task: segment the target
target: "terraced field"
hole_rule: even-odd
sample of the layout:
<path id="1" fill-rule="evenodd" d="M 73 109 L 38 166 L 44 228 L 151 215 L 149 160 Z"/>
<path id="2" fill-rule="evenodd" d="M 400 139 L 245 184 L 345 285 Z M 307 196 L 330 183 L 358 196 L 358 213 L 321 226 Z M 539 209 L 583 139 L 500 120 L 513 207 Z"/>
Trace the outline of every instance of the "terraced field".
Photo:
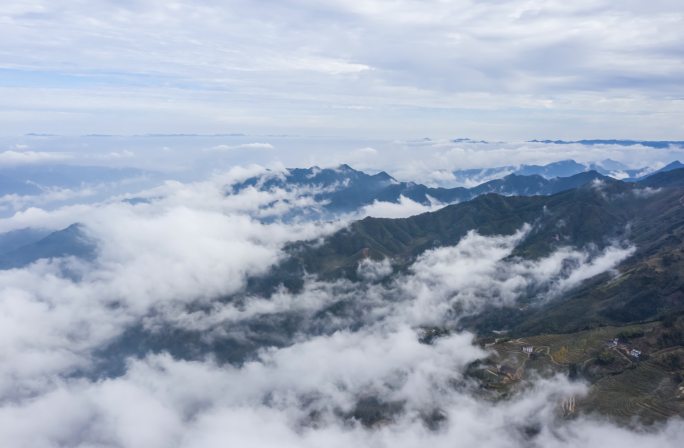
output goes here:
<path id="1" fill-rule="evenodd" d="M 680 358 L 684 360 L 684 347 L 678 346 L 661 348 L 654 345 L 663 329 L 661 322 L 654 322 L 622 327 L 605 327 L 569 334 L 548 334 L 511 340 L 498 341 L 488 346 L 496 352 L 489 360 L 494 365 L 507 364 L 506 371 L 518 371 L 517 380 L 533 375 L 563 372 L 590 384 L 588 396 L 577 398 L 577 411 L 583 413 L 601 413 L 628 424 L 636 419 L 648 424 L 678 415 L 684 417 L 684 365 L 678 364 Z M 643 351 L 639 358 L 628 354 L 633 347 Z M 503 384 L 514 383 L 509 376 L 499 375 Z M 524 346 L 533 346 L 533 352 L 529 355 L 523 352 Z M 616 338 L 620 341 L 617 345 L 610 343 Z"/>
<path id="2" fill-rule="evenodd" d="M 587 411 L 593 411 L 610 415 L 623 419 L 630 419 L 635 416 L 641 418 L 644 422 L 649 423 L 675 415 L 684 415 L 684 402 L 676 398 L 678 385 L 673 380 L 671 375 L 656 364 L 649 361 L 637 363 L 634 368 L 628 369 L 618 375 L 610 375 L 602 378 L 593 385 L 588 396 L 580 402 L 580 406 Z"/>

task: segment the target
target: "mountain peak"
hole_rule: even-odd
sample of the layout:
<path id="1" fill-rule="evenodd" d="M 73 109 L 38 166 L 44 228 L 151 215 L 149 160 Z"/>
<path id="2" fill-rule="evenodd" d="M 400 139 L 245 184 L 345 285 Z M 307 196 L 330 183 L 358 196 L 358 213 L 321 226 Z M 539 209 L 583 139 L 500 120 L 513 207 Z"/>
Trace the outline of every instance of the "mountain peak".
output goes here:
<path id="1" fill-rule="evenodd" d="M 341 164 L 335 168 L 336 171 L 349 172 L 357 172 L 352 167 L 347 164 Z"/>
<path id="2" fill-rule="evenodd" d="M 396 179 L 395 179 L 385 171 L 381 171 L 372 176 L 372 177 L 376 179 L 396 182 Z"/>
<path id="3" fill-rule="evenodd" d="M 683 164 L 678 160 L 674 160 L 676 161 L 671 162 L 661 169 L 661 171 L 664 170 L 670 170 L 675 169 L 684 168 L 684 164 Z"/>

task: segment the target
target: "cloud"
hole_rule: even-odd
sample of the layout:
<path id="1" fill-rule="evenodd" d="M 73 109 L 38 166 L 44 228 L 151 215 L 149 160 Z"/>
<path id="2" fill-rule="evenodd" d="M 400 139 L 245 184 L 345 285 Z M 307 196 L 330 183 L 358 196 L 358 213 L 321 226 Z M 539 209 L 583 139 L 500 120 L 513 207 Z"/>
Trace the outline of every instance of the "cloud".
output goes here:
<path id="1" fill-rule="evenodd" d="M 188 185 L 175 184 L 167 185 L 166 196 L 145 204 L 133 205 L 116 201 L 101 204 L 70 206 L 48 211 L 32 208 L 7 219 L 8 226 L 64 227 L 66 223 L 80 222 L 88 238 L 97 243 L 97 258 L 93 263 L 69 259 L 40 261 L 25 269 L 0 271 L 1 306 L 5 332 L 4 353 L 15 360 L 0 371 L 0 396 L 14 389 L 18 394 L 29 393 L 59 373 L 87 368 L 91 350 L 106 344 L 149 312 L 196 303 L 204 303 L 236 292 L 245 285 L 247 277 L 267 272 L 271 266 L 282 258 L 282 246 L 291 240 L 316 238 L 339 227 L 341 223 L 322 225 L 308 223 L 287 225 L 278 223 L 264 224 L 251 218 L 248 211 L 258 211 L 260 205 L 273 202 L 273 197 L 241 202 L 233 196 L 224 196 L 221 183 L 208 182 Z M 7 382 L 14 374 L 24 379 L 24 386 L 17 388 Z"/>
<path id="2" fill-rule="evenodd" d="M 368 216 L 380 218 L 403 218 L 437 210 L 446 205 L 435 200 L 431 205 L 424 205 L 402 195 L 397 203 L 393 202 L 388 202 L 375 200 L 372 204 L 363 207 L 359 213 L 363 216 Z"/>
<path id="3" fill-rule="evenodd" d="M 219 145 L 209 148 L 213 151 L 227 151 L 239 149 L 250 149 L 271 150 L 276 148 L 270 143 L 264 143 L 254 142 L 252 143 L 246 143 L 235 145 Z"/>
<path id="4" fill-rule="evenodd" d="M 0 35 L 5 54 L 2 122 L 6 132 L 86 132 L 146 133 L 162 127 L 168 132 L 223 132 L 227 126 L 262 134 L 274 132 L 377 136 L 448 135 L 453 132 L 501 138 L 534 138 L 541 128 L 554 137 L 622 136 L 675 138 L 682 111 L 680 48 L 684 39 L 678 3 L 669 0 L 650 5 L 637 2 L 584 1 L 567 4 L 559 0 L 546 1 L 542 6 L 521 0 L 494 4 L 478 1 L 451 2 L 414 0 L 325 3 L 296 0 L 270 3 L 266 13 L 243 1 L 198 4 L 185 0 L 169 5 L 146 0 L 119 4 L 104 0 L 59 8 L 47 0 L 26 2 L 10 0 L 4 11 L 7 22 Z M 150 23 L 154 23 L 156 36 L 149 35 Z"/>
<path id="5" fill-rule="evenodd" d="M 365 147 L 354 150 L 352 154 L 352 157 L 356 156 L 363 157 L 371 157 L 375 156 L 379 153 L 378 152 L 375 148 L 369 147 Z"/>
<path id="6" fill-rule="evenodd" d="M 589 278 L 612 269 L 635 252 L 634 246 L 611 245 L 599 253 L 589 248 L 560 247 L 546 257 L 537 260 L 509 259 L 515 247 L 525 238 L 531 227 L 527 226 L 514 234 L 507 236 L 484 237 L 472 231 L 455 246 L 433 249 L 422 254 L 411 267 L 411 274 L 398 281 L 398 289 L 412 298 L 408 320 L 420 325 L 439 324 L 460 314 L 464 315 L 477 312 L 488 306 L 513 306 L 519 298 L 531 295 L 533 303 L 538 305 L 554 298 Z"/>
<path id="7" fill-rule="evenodd" d="M 641 198 L 647 198 L 657 194 L 661 192 L 662 190 L 661 188 L 657 188 L 646 187 L 642 188 L 637 188 L 632 190 L 633 193 L 636 197 Z"/>
<path id="8" fill-rule="evenodd" d="M 608 159 L 618 161 L 633 169 L 648 167 L 657 168 L 677 159 L 684 159 L 684 148 L 676 146 L 660 149 L 637 145 L 627 147 L 609 144 L 597 145 L 540 143 L 532 142 L 485 142 L 438 140 L 433 140 L 425 142 L 397 141 L 379 151 L 378 160 L 383 160 L 382 167 L 399 180 L 414 181 L 435 185 L 452 186 L 464 183 L 467 188 L 510 173 L 510 169 L 475 176 L 474 182 L 454 179 L 452 172 L 456 170 L 519 166 L 525 164 L 545 164 L 571 159 L 584 164 L 599 163 Z M 416 150 L 422 154 L 418 161 L 415 157 Z"/>
<path id="9" fill-rule="evenodd" d="M 24 208 L 30 205 L 39 205 L 47 203 L 66 201 L 85 198 L 93 195 L 96 193 L 94 189 L 88 188 L 77 190 L 61 188 L 50 188 L 39 195 L 27 195 L 7 194 L 0 197 L 0 209 L 7 207 L 12 210 L 16 210 Z"/>
<path id="10" fill-rule="evenodd" d="M 252 136 L 231 137 L 234 141 L 226 142 L 226 136 L 194 136 L 172 137 L 120 136 L 98 140 L 91 137 L 44 137 L 0 138 L 0 144 L 12 145 L 29 140 L 35 152 L 48 153 L 56 148 L 61 150 L 60 154 L 69 154 L 68 163 L 85 165 L 95 163 L 125 163 L 153 172 L 168 179 L 206 179 L 212 172 L 232 166 L 248 166 L 254 164 L 270 168 L 275 172 L 282 172 L 285 167 L 334 167 L 346 162 L 356 169 L 370 173 L 385 171 L 398 180 L 448 187 L 463 185 L 469 187 L 509 173 L 511 169 L 456 178 L 453 174 L 455 170 L 488 168 L 505 166 L 514 167 L 524 164 L 544 164 L 571 159 L 584 164 L 601 163 L 609 159 L 620 163 L 631 169 L 641 169 L 643 175 L 676 160 L 684 160 L 684 148 L 675 145 L 665 148 L 654 148 L 641 145 L 624 146 L 613 144 L 586 145 L 533 142 L 484 142 L 453 139 L 404 140 L 379 139 L 373 140 L 358 138 L 352 136 L 324 138 L 300 136 L 268 136 L 268 143 L 256 141 Z M 136 157 L 116 159 L 107 158 L 109 153 L 120 151 L 120 146 L 130 147 Z M 256 143 L 269 144 L 278 150 L 235 149 Z M 171 145 L 174 149 L 171 153 L 163 152 L 164 145 Z M 215 150 L 207 149 L 213 147 L 224 148 Z"/>
<path id="11" fill-rule="evenodd" d="M 0 153 L 0 165 L 20 165 L 51 162 L 62 161 L 71 158 L 70 154 L 55 152 L 29 151 L 23 151 L 7 150 Z"/>
<path id="12" fill-rule="evenodd" d="M 475 399 L 463 390 L 445 388 L 425 397 L 415 392 L 456 375 L 465 360 L 479 355 L 463 337 L 453 337 L 439 341 L 435 347 L 418 344 L 410 334 L 401 331 L 386 337 L 346 333 L 317 339 L 292 348 L 264 354 L 262 358 L 241 368 L 220 368 L 210 363 L 178 362 L 163 354 L 132 362 L 125 377 L 93 383 L 71 381 L 52 392 L 13 407 L 0 410 L 0 441 L 25 445 L 49 444 L 56 440 L 70 446 L 90 446 L 94 444 L 113 446 L 223 446 L 227 443 L 243 446 L 350 446 L 409 447 L 427 443 L 433 446 L 526 446 L 532 443 L 552 447 L 601 446 L 606 443 L 621 442 L 621 446 L 676 447 L 684 428 L 675 420 L 658 431 L 636 432 L 598 420 L 577 419 L 565 422 L 554 416 L 554 409 L 563 398 L 584 393 L 583 387 L 558 378 L 540 381 L 525 393 L 498 404 Z M 335 422 L 334 411 L 343 412 L 345 403 L 352 407 L 354 394 L 365 391 L 369 383 L 378 387 L 397 387 L 387 391 L 391 397 L 404 397 L 411 406 L 439 405 L 448 420 L 440 431 L 429 431 L 415 412 L 408 412 L 377 429 L 367 429 L 354 422 Z M 525 439 L 524 430 L 531 427 L 537 427 L 540 433 L 533 440 Z M 298 395 L 311 389 L 316 390 L 312 396 Z M 141 417 L 148 423 L 139 425 Z"/>
<path id="13" fill-rule="evenodd" d="M 376 281 L 386 277 L 393 273 L 393 269 L 390 260 L 386 258 L 380 261 L 375 261 L 369 258 L 365 258 L 358 264 L 357 271 L 358 275 L 365 280 Z"/>
<path id="14" fill-rule="evenodd" d="M 135 153 L 132 151 L 128 150 L 125 150 L 121 151 L 113 151 L 109 153 L 102 156 L 101 158 L 106 160 L 111 159 L 126 159 L 135 157 Z"/>

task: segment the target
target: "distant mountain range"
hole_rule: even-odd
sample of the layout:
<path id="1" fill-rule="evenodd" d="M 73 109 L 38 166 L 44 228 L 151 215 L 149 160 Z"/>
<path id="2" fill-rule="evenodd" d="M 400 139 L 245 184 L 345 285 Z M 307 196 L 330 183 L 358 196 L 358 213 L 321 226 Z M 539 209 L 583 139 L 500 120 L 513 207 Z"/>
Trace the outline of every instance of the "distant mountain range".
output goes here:
<path id="1" fill-rule="evenodd" d="M 47 188 L 66 188 L 73 189 L 80 188 L 86 185 L 92 185 L 112 183 L 124 180 L 158 178 L 160 174 L 134 168 L 117 168 L 98 166 L 88 166 L 57 164 L 39 164 L 35 165 L 0 166 L 0 196 L 13 194 L 18 195 L 39 195 Z"/>
<path id="2" fill-rule="evenodd" d="M 655 148 L 667 148 L 671 146 L 684 146 L 684 141 L 659 141 L 637 140 L 611 139 L 587 139 L 583 140 L 570 141 L 562 140 L 531 140 L 530 142 L 535 143 L 558 144 L 571 144 L 594 145 L 608 145 L 631 146 L 638 145 Z"/>
<path id="3" fill-rule="evenodd" d="M 500 179 L 491 180 L 472 188 L 459 187 L 453 188 L 435 188 L 411 182 L 400 182 L 384 172 L 370 175 L 345 165 L 334 168 L 291 169 L 284 173 L 273 173 L 248 179 L 229 188 L 234 193 L 250 187 L 262 189 L 300 189 L 323 205 L 324 212 L 320 215 L 307 214 L 308 219 L 331 218 L 338 214 L 355 212 L 377 201 L 397 203 L 402 196 L 424 205 L 459 203 L 466 202 L 483 195 L 495 193 L 504 196 L 547 196 L 574 189 L 595 182 L 616 182 L 613 178 L 594 171 L 582 171 L 567 177 L 547 178 L 538 173 L 565 173 L 584 166 L 571 161 L 541 166 L 524 166 L 518 171 L 532 174 L 509 174 Z M 91 257 L 95 250 L 95 242 L 89 241 L 80 225 L 76 224 L 56 232 L 28 228 L 0 234 L 0 269 L 23 267 L 39 259 L 66 256 Z M 657 187 L 657 181 L 668 177 L 654 175 L 640 180 L 641 185 Z M 675 162 L 657 172 L 661 174 L 668 173 L 681 164 Z M 285 218 L 293 218 L 299 216 L 295 210 L 294 215 Z M 34 172 L 46 175 L 45 171 L 38 170 Z"/>
<path id="4" fill-rule="evenodd" d="M 510 174 L 502 178 L 489 181 L 472 188 L 461 187 L 449 188 L 435 188 L 412 182 L 402 182 L 398 181 L 385 172 L 370 175 L 354 169 L 347 165 L 341 165 L 336 168 L 325 168 L 291 169 L 283 173 L 272 173 L 248 179 L 231 187 L 229 192 L 236 193 L 249 187 L 265 190 L 278 188 L 288 190 L 300 189 L 305 194 L 309 194 L 322 205 L 327 213 L 342 213 L 353 212 L 376 201 L 397 203 L 402 196 L 424 205 L 439 203 L 446 204 L 466 201 L 487 193 L 495 193 L 505 195 L 547 195 L 574 188 L 588 182 L 606 177 L 594 171 L 580 171 L 571 176 L 548 179 L 538 174 Z"/>
<path id="5" fill-rule="evenodd" d="M 400 182 L 384 172 L 371 175 L 355 170 L 346 164 L 335 168 L 320 169 L 316 167 L 304 169 L 292 169 L 284 173 L 274 173 L 252 178 L 229 187 L 231 194 L 250 187 L 262 189 L 301 189 L 304 194 L 310 194 L 323 208 L 323 212 L 317 215 L 310 213 L 306 214 L 307 219 L 328 219 L 343 213 L 353 213 L 377 201 L 397 203 L 402 196 L 424 205 L 459 203 L 470 201 L 483 195 L 494 194 L 505 196 L 547 196 L 578 188 L 596 182 L 618 182 L 612 178 L 593 171 L 583 171 L 567 177 L 546 178 L 538 174 L 523 175 L 510 174 L 500 179 L 495 179 L 472 188 L 459 187 L 453 188 L 434 188 L 411 182 Z M 95 243 L 89 240 L 81 226 L 75 224 L 58 232 L 49 232 L 43 229 L 22 229 L 0 235 L 0 269 L 23 267 L 39 259 L 66 256 L 91 257 L 95 250 Z M 662 176 L 651 176 L 638 181 L 639 185 L 658 187 L 656 180 L 666 178 Z M 287 219 L 300 217 L 300 211 L 294 211 Z M 667 166 L 658 173 L 665 174 L 671 171 Z M 533 166 L 527 166 L 527 172 L 534 172 Z"/>
<path id="6" fill-rule="evenodd" d="M 230 187 L 230 192 L 235 193 L 249 187 L 265 190 L 278 189 L 293 190 L 298 189 L 314 198 L 317 202 L 322 203 L 325 212 L 333 214 L 354 212 L 377 201 L 397 203 L 402 196 L 423 205 L 446 204 L 467 201 L 486 193 L 495 193 L 508 196 L 550 195 L 580 186 L 590 181 L 616 177 L 620 177 L 627 181 L 641 181 L 650 175 L 684 167 L 678 160 L 658 170 L 645 175 L 646 170 L 628 170 L 618 162 L 607 160 L 599 164 L 586 165 L 569 160 L 543 165 L 528 165 L 458 171 L 453 174 L 462 182 L 467 179 L 477 186 L 448 188 L 427 186 L 419 183 L 398 181 L 384 171 L 373 175 L 355 170 L 348 165 L 322 169 L 317 167 L 290 169 L 283 173 L 274 172 L 251 178 Z M 474 180 L 494 178 L 483 183 Z"/>
<path id="7" fill-rule="evenodd" d="M 453 172 L 456 182 L 467 186 L 476 185 L 511 174 L 524 175 L 538 175 L 548 179 L 559 177 L 566 177 L 588 171 L 595 171 L 603 175 L 627 181 L 637 181 L 655 173 L 681 168 L 684 168 L 684 164 L 676 160 L 657 170 L 647 168 L 631 169 L 617 161 L 608 159 L 603 161 L 589 164 L 579 163 L 573 160 L 565 160 L 542 165 L 501 166 L 501 167 L 458 170 Z"/>
<path id="8" fill-rule="evenodd" d="M 592 247 L 599 250 L 622 238 L 636 245 L 636 253 L 619 266 L 620 282 L 609 275 L 598 275 L 585 285 L 566 294 L 562 298 L 539 307 L 492 309 L 467 321 L 468 326 L 480 333 L 505 329 L 513 334 L 526 335 L 547 332 L 571 332 L 603 325 L 621 325 L 664 318 L 670 313 L 684 313 L 684 168 L 657 174 L 637 183 L 632 183 L 606 178 L 599 184 L 592 180 L 579 187 L 548 196 L 503 196 L 496 194 L 484 194 L 470 201 L 448 206 L 437 211 L 400 219 L 366 218 L 327 238 L 324 244 L 295 243 L 290 250 L 292 256 L 274 273 L 268 284 L 284 283 L 296 289 L 303 272 L 314 273 L 325 279 L 347 278 L 358 281 L 357 265 L 363 259 L 392 259 L 396 270 L 407 266 L 428 249 L 456 244 L 472 229 L 483 235 L 512 234 L 526 223 L 534 223 L 532 231 L 512 254 L 525 259 L 539 259 L 562 247 Z"/>

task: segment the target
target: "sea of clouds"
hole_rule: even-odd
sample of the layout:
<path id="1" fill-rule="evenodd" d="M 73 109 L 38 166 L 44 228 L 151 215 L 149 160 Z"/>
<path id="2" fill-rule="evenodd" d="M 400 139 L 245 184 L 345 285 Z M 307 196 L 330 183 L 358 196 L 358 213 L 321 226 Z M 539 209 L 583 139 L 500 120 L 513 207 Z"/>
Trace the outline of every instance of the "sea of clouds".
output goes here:
<path id="1" fill-rule="evenodd" d="M 360 262 L 359 281 L 324 282 L 309 275 L 298 292 L 279 287 L 270 296 L 249 292 L 248 279 L 262 276 L 287 257 L 285 245 L 298 240 L 319 240 L 348 224 L 349 216 L 334 222 L 282 221 L 276 217 L 311 206 L 310 197 L 293 190 L 260 191 L 251 187 L 229 195 L 225 186 L 264 171 L 255 166 L 233 170 L 196 183 L 170 182 L 136 195 L 144 201 L 126 202 L 120 196 L 97 204 L 64 206 L 51 210 L 31 208 L 2 221 L 2 232 L 31 226 L 59 229 L 77 221 L 97 249 L 94 260 L 67 258 L 39 261 L 23 268 L 0 271 L 0 445 L 23 447 L 94 447 L 327 446 L 411 447 L 427 444 L 434 446 L 677 446 L 684 435 L 684 425 L 678 420 L 646 429 L 623 428 L 595 416 L 561 419 L 557 406 L 565 399 L 586 393 L 586 386 L 559 376 L 529 382 L 520 392 L 501 402 L 484 399 L 464 374 L 467 364 L 488 355 L 467 332 L 452 332 L 429 345 L 419 342 L 422 327 L 447 324 L 487 306 L 509 305 L 533 289 L 537 300 L 549 300 L 590 276 L 613 269 L 635 249 L 627 244 L 617 244 L 599 252 L 563 246 L 547 257 L 535 261 L 510 259 L 511 253 L 531 229 L 528 225 L 511 235 L 483 237 L 472 231 L 455 246 L 433 249 L 419 256 L 403 274 L 394 271 L 391 260 Z M 155 349 L 118 344 L 131 328 L 144 338 L 156 335 L 162 341 Z M 385 412 L 372 426 L 362 424 L 360 403 L 374 403 Z M 119 359 L 122 367 L 114 372 L 102 368 L 102 356 Z M 243 346 L 240 357 L 221 356 L 217 347 Z M 175 350 L 185 337 L 195 338 L 192 351 Z"/>

